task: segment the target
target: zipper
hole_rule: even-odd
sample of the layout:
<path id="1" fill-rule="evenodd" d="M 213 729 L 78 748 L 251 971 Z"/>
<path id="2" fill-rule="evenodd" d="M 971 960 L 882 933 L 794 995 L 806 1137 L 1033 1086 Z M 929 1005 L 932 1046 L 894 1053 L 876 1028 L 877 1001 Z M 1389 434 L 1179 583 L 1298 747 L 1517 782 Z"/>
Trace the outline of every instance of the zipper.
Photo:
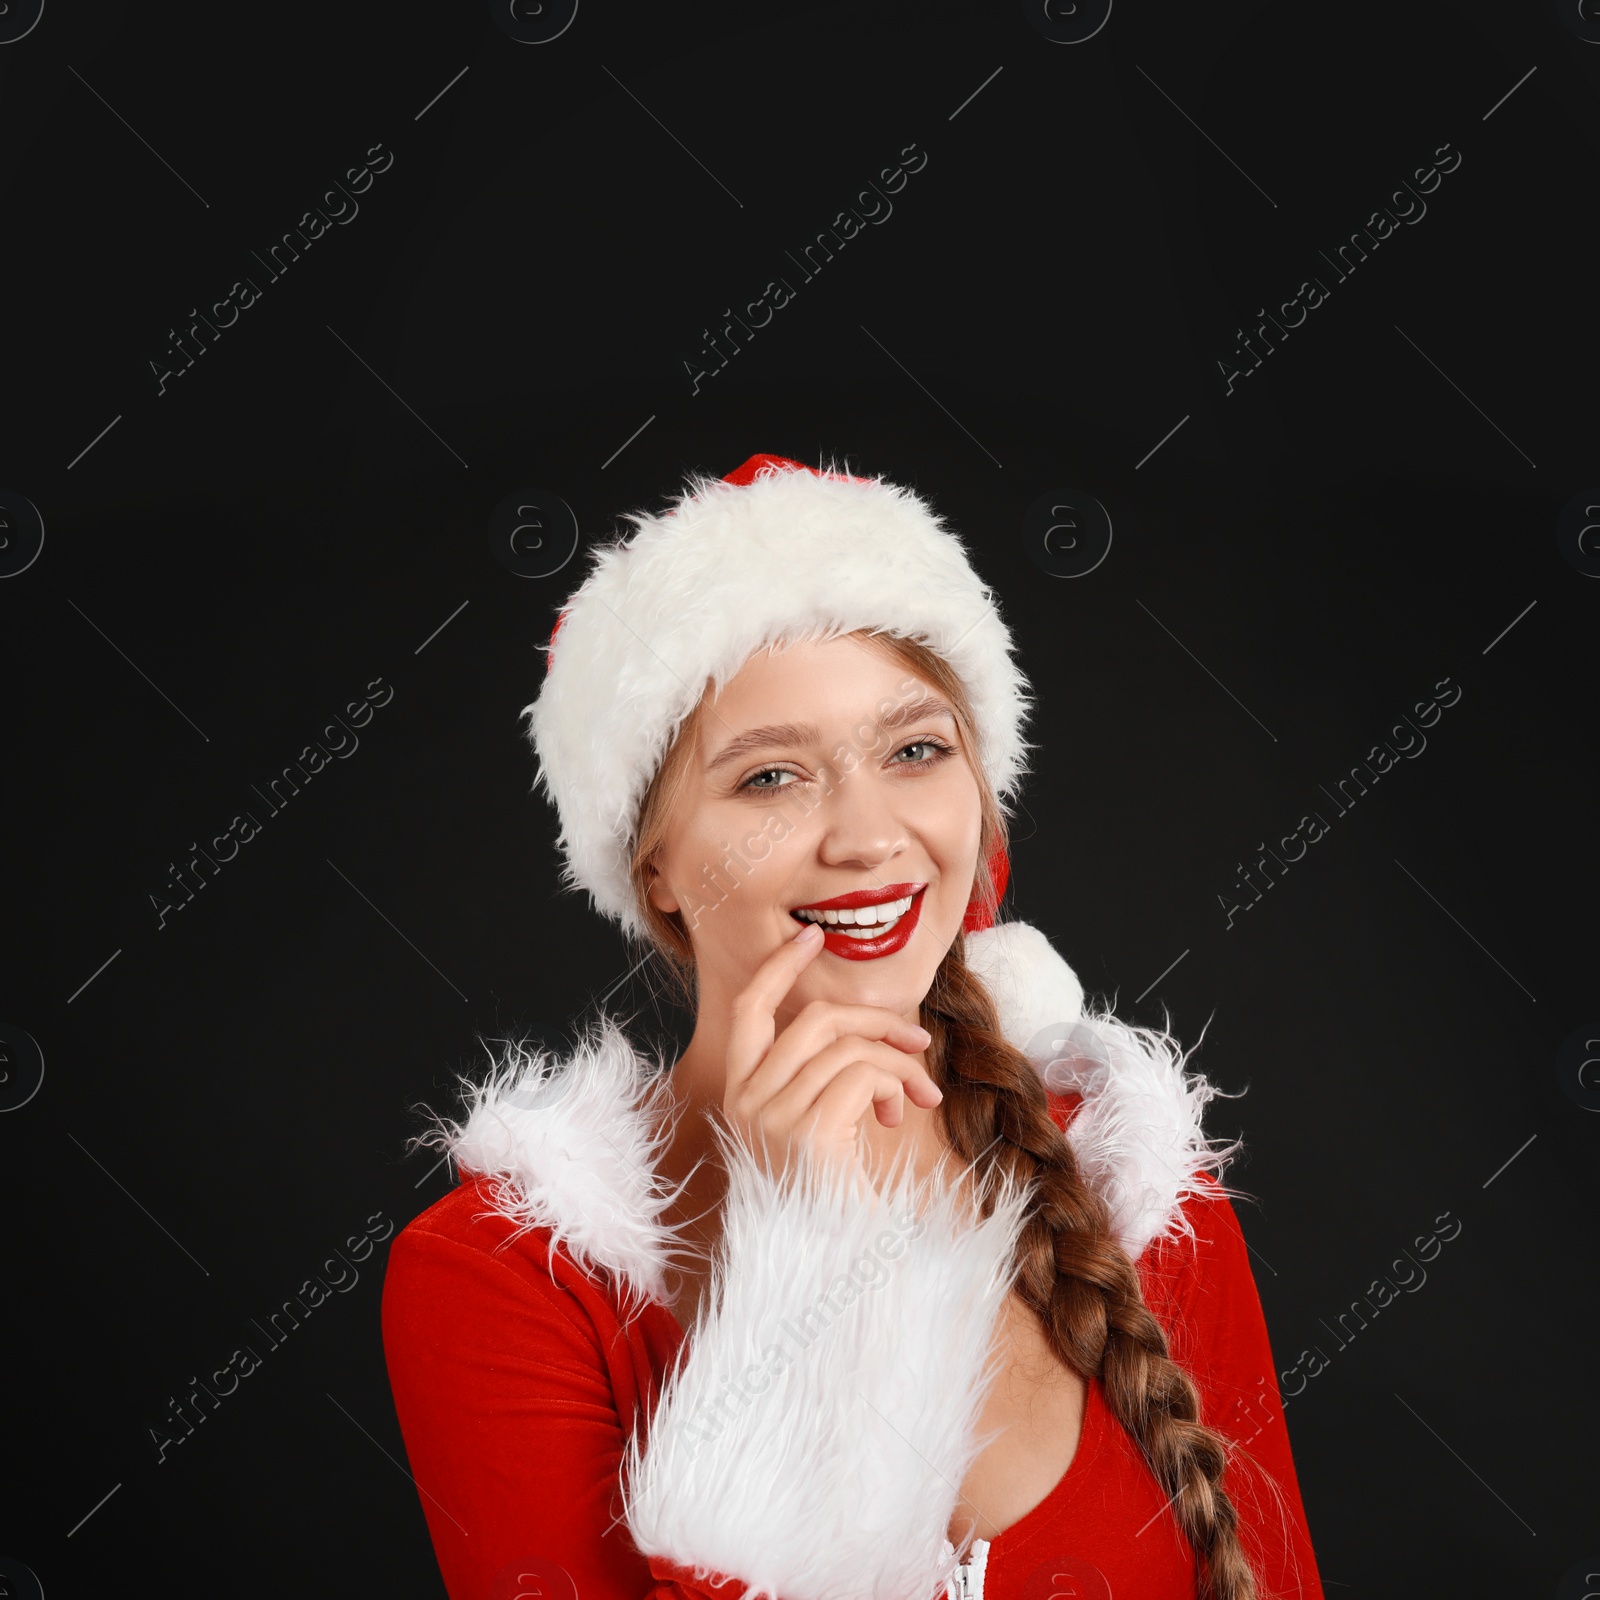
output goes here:
<path id="1" fill-rule="evenodd" d="M 989 1541 L 975 1540 L 971 1547 L 970 1560 L 957 1566 L 948 1583 L 946 1593 L 949 1600 L 983 1600 L 984 1586 Z M 954 1553 L 954 1547 L 947 1538 L 945 1542 L 946 1555 Z"/>

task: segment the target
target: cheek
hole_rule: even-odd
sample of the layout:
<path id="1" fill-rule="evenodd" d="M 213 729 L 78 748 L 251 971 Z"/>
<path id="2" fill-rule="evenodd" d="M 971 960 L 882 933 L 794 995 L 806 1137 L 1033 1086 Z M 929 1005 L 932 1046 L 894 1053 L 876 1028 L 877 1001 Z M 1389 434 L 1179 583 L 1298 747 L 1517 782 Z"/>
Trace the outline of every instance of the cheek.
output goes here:
<path id="1" fill-rule="evenodd" d="M 775 904 L 785 900 L 791 884 L 818 847 L 817 829 L 802 813 L 772 808 L 753 808 L 740 819 L 739 833 L 734 838 L 743 861 L 733 863 L 740 871 L 750 916 L 769 914 Z"/>
<path id="2" fill-rule="evenodd" d="M 703 826 L 679 841 L 674 853 L 672 878 L 688 908 L 699 916 L 690 920 L 691 932 L 719 943 L 732 936 L 719 930 L 742 929 L 767 914 L 804 853 L 803 828 L 776 808 L 740 805 L 717 809 L 705 817 Z"/>
<path id="3" fill-rule="evenodd" d="M 970 786 L 951 795 L 941 815 L 930 820 L 930 833 L 923 836 L 941 874 L 939 904 L 952 936 L 964 917 L 971 898 L 978 870 L 982 827 L 981 807 L 977 796 Z"/>
<path id="4" fill-rule="evenodd" d="M 964 888 L 976 868 L 982 829 L 981 797 L 971 774 L 965 768 L 951 772 L 947 782 L 928 786 L 926 793 L 918 797 L 917 824 L 920 836 L 945 875 L 960 880 Z"/>

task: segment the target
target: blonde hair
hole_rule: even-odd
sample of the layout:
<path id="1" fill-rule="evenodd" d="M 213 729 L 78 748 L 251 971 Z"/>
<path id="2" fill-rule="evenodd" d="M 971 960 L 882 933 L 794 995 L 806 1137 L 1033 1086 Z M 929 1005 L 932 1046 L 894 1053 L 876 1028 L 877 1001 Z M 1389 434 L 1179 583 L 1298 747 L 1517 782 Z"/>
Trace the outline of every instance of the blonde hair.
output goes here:
<path id="1" fill-rule="evenodd" d="M 1145 1303 L 1137 1268 L 1114 1236 L 1106 1203 L 1084 1178 L 1071 1145 L 1051 1114 L 1042 1077 L 1027 1057 L 1003 1037 L 993 998 L 966 961 L 965 935 L 959 932 L 936 973 L 920 1014 L 932 1037 L 927 1053 L 930 1071 L 946 1096 L 937 1111 L 950 1148 L 979 1174 L 984 1215 L 992 1210 L 997 1180 L 1006 1173 L 1034 1194 L 1018 1243 L 1016 1292 L 1038 1316 L 1058 1358 L 1087 1381 L 1100 1380 L 1109 1408 L 1137 1444 L 1196 1554 L 1201 1600 L 1252 1600 L 1257 1590 L 1241 1543 L 1236 1510 L 1222 1483 L 1232 1448 L 1224 1437 L 1201 1423 L 1198 1389 L 1170 1355 L 1167 1334 Z M 648 900 L 654 856 L 664 842 L 699 742 L 700 706 L 684 722 L 644 796 L 629 874 L 649 940 L 694 1005 L 693 948 L 681 914 L 663 912 Z M 998 910 L 989 860 L 1008 841 L 1004 813 L 979 765 L 975 722 L 964 686 L 946 661 L 927 646 L 896 636 L 862 632 L 850 635 L 883 651 L 939 690 L 953 710 L 964 752 L 979 781 L 983 816 L 973 899 Z"/>

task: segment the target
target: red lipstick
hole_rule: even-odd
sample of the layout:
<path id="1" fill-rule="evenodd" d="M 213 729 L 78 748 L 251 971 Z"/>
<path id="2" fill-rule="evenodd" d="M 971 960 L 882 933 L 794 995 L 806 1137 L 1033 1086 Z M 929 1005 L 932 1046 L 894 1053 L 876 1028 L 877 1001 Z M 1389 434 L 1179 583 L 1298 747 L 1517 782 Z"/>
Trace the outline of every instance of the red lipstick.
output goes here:
<path id="1" fill-rule="evenodd" d="M 793 908 L 791 915 L 802 921 L 815 920 L 798 916 L 801 911 L 854 910 L 909 899 L 911 904 L 885 932 L 867 937 L 841 931 L 841 925 L 823 923 L 825 949 L 844 959 L 858 961 L 877 959 L 894 954 L 906 946 L 917 926 L 926 883 L 903 883 L 865 890 L 857 890 L 805 906 Z"/>
<path id="2" fill-rule="evenodd" d="M 853 891 L 825 900 L 797 907 L 793 910 L 821 910 L 854 909 L 868 905 L 875 905 L 912 896 L 926 887 L 925 883 L 911 882 Z"/>

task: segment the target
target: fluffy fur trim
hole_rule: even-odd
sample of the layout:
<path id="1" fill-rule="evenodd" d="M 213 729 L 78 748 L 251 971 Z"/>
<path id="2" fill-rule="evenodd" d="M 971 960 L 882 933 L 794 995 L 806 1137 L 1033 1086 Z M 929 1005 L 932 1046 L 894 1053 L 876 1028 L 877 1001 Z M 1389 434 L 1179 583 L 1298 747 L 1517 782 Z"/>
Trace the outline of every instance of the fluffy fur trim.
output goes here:
<path id="1" fill-rule="evenodd" d="M 479 1084 L 464 1079 L 465 1123 L 441 1121 L 419 1143 L 445 1149 L 460 1169 L 494 1179 L 494 1209 L 524 1229 L 542 1225 L 584 1271 L 605 1270 L 650 1299 L 662 1299 L 676 1236 L 659 1218 L 676 1194 L 656 1173 L 656 1158 L 676 1128 L 666 1111 L 664 1076 L 642 1059 L 620 1027 L 604 1012 L 573 1054 L 564 1058 L 519 1042 L 507 1042 L 490 1074 Z"/>
<path id="2" fill-rule="evenodd" d="M 967 961 L 994 998 L 1005 1037 L 1035 1063 L 1051 1093 L 1082 1095 L 1084 1103 L 1067 1131 L 1086 1179 L 1107 1202 L 1118 1241 L 1134 1260 L 1157 1238 L 1187 1230 L 1181 1202 L 1202 1189 L 1202 1174 L 1217 1174 L 1238 1146 L 1219 1146 L 1202 1133 L 1203 1109 L 1217 1093 L 1203 1075 L 1186 1073 L 1184 1053 L 1167 1032 L 1126 1025 L 1105 1010 L 1085 1010 L 1083 985 L 1040 929 L 1012 921 L 967 937 Z"/>
<path id="3" fill-rule="evenodd" d="M 983 1600 L 990 1541 L 979 1539 L 972 1542 L 966 1564 L 968 1569 L 964 1584 L 959 1587 L 953 1575 L 947 1582 L 945 1590 L 946 1600 L 963 1600 L 964 1595 L 971 1596 L 973 1600 Z M 959 1564 L 959 1554 L 946 1536 L 943 1547 L 943 1554 L 952 1568 Z M 1072 1591 L 1053 1591 L 1058 1594 L 1067 1593 Z"/>
<path id="4" fill-rule="evenodd" d="M 966 936 L 965 955 L 968 966 L 983 982 L 995 1003 L 1005 1038 L 1035 1061 L 1046 1053 L 1055 1037 L 1065 1037 L 1081 1017 L 1084 999 L 1082 986 L 1072 969 L 1038 928 L 1013 920 Z"/>
<path id="5" fill-rule="evenodd" d="M 962 543 L 915 493 L 888 483 L 770 469 L 743 486 L 696 477 L 668 512 L 631 515 L 632 537 L 595 551 L 590 573 L 565 607 L 541 693 L 523 712 L 538 759 L 538 782 L 558 809 L 564 885 L 587 890 L 597 910 L 643 937 L 629 882 L 630 851 L 643 794 L 683 721 L 710 682 L 719 691 L 755 651 L 768 645 L 823 640 L 865 628 L 921 640 L 946 658 L 971 693 L 985 775 L 1002 802 L 1011 797 L 1025 772 L 1027 687 L 991 592 L 973 570 Z"/>
<path id="6" fill-rule="evenodd" d="M 771 1178 L 720 1124 L 713 1122 L 730 1176 L 722 1242 L 696 1328 L 643 1436 L 630 1438 L 622 1471 L 628 1525 L 638 1549 L 696 1571 L 738 1579 L 748 1600 L 903 1600 L 940 1593 L 962 1559 L 945 1536 L 961 1481 L 990 1439 L 974 1435 L 994 1375 L 992 1341 L 1000 1308 L 1014 1280 L 1015 1242 L 1029 1197 L 1004 1178 L 989 1219 L 964 1209 L 962 1186 L 891 1170 L 867 1196 L 803 1163 L 782 1181 Z M 465 1122 L 440 1124 L 426 1140 L 447 1149 L 460 1169 L 490 1178 L 493 1207 L 523 1227 L 543 1226 L 580 1266 L 613 1273 L 619 1298 L 665 1299 L 669 1258 L 683 1247 L 660 1216 L 673 1197 L 654 1167 L 673 1126 L 664 1076 L 605 1014 L 569 1058 L 511 1043 L 485 1082 L 467 1085 Z M 1067 1133 L 1087 1180 L 1107 1201 L 1119 1241 L 1132 1257 L 1187 1226 L 1180 1206 L 1234 1151 L 1205 1139 L 1200 1114 L 1215 1092 L 1169 1036 L 1084 1007 L 1078 981 L 1038 931 L 1012 924 L 969 938 L 969 957 L 995 985 L 1007 1036 L 1032 1059 L 1048 1089 L 1083 1097 Z M 974 1542 L 969 1578 L 987 1553 Z"/>
<path id="7" fill-rule="evenodd" d="M 1207 1139 L 1202 1129 L 1203 1108 L 1220 1093 L 1202 1074 L 1185 1072 L 1186 1055 L 1168 1032 L 1122 1023 L 1107 1011 L 1091 1009 L 1064 1036 L 1053 1039 L 1034 1057 L 1048 1090 L 1057 1094 L 1079 1093 L 1084 1101 L 1066 1131 L 1086 1180 L 1108 1204 L 1115 1234 L 1130 1257 L 1137 1260 L 1154 1240 L 1192 1232 L 1181 1203 L 1209 1189 L 1205 1178 L 1217 1176 L 1240 1146 Z"/>
<path id="8" fill-rule="evenodd" d="M 718 1130 L 731 1177 L 723 1243 L 709 1296 L 682 1362 L 663 1391 L 642 1449 L 635 1434 L 624 1465 L 626 1516 L 637 1548 L 696 1570 L 740 1578 L 746 1595 L 798 1600 L 931 1600 L 955 1569 L 945 1532 L 969 1467 L 993 1436 L 975 1438 L 976 1422 L 1001 1360 L 992 1342 L 1001 1305 L 1014 1280 L 1013 1252 L 1026 1212 L 1026 1191 L 1007 1183 L 986 1221 L 969 1211 L 959 1189 L 931 1178 L 916 1186 L 904 1165 L 871 1196 L 803 1161 L 782 1181 L 769 1177 L 734 1139 Z"/>
<path id="9" fill-rule="evenodd" d="M 616 1023 L 603 1013 L 572 1056 L 565 1058 L 510 1042 L 483 1083 L 465 1082 L 465 1122 L 441 1122 L 423 1141 L 449 1151 L 459 1168 L 496 1180 L 495 1208 L 522 1227 L 547 1226 L 581 1266 L 612 1271 L 637 1293 L 659 1300 L 677 1240 L 659 1219 L 674 1194 L 655 1173 L 655 1156 L 670 1136 L 662 1064 L 645 1062 Z M 1182 1203 L 1220 1172 L 1239 1146 L 1211 1140 L 1203 1133 L 1203 1109 L 1219 1093 L 1202 1074 L 1186 1071 L 1187 1052 L 1165 1031 L 1125 1024 L 1105 1010 L 1085 1007 L 1081 983 L 1044 934 L 1027 924 L 1006 923 L 967 938 L 967 959 L 994 996 L 1006 1038 L 1032 1061 L 1050 1092 L 1083 1098 L 1067 1132 L 1088 1183 L 1108 1202 L 1117 1239 L 1136 1261 L 1152 1241 L 1186 1231 Z"/>

